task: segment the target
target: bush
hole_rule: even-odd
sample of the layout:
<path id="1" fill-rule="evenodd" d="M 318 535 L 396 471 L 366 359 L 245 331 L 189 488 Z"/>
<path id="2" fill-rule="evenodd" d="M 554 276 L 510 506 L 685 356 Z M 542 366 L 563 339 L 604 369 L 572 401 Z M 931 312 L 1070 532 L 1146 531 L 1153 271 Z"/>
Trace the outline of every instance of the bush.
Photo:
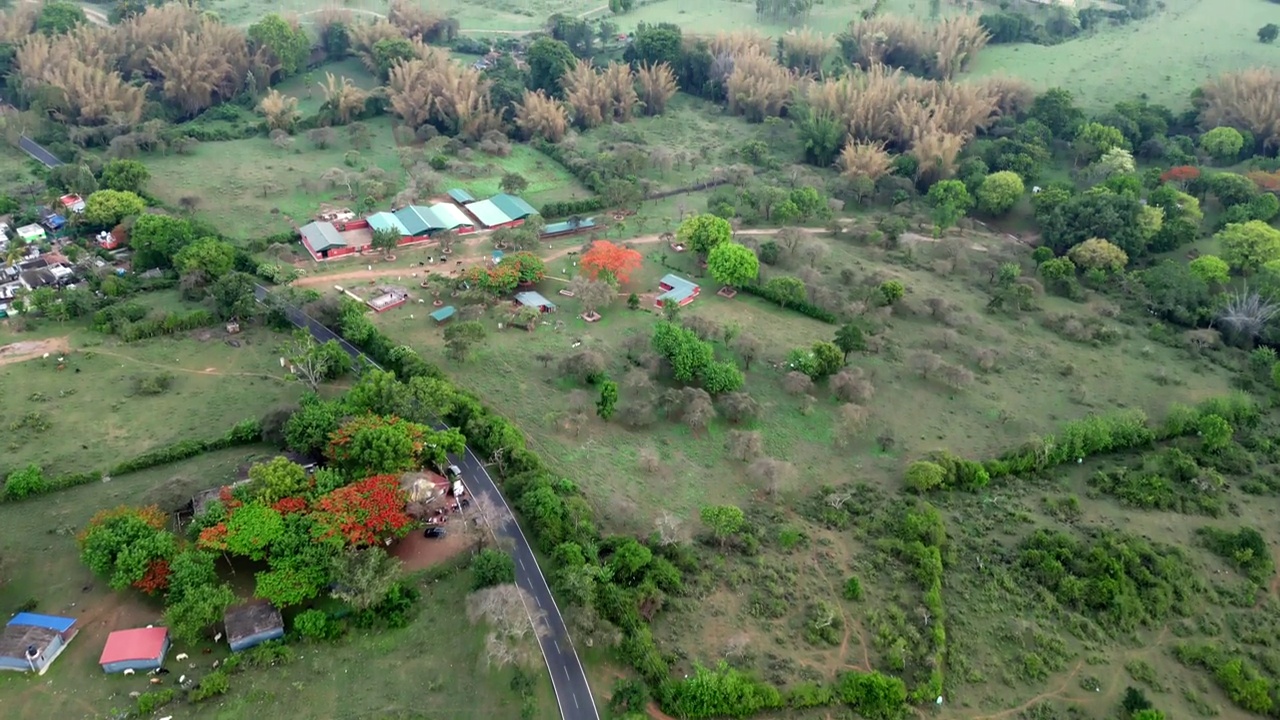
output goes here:
<path id="1" fill-rule="evenodd" d="M 869 673 L 848 672 L 840 676 L 837 683 L 836 694 L 841 701 L 849 705 L 860 715 L 868 720 L 895 720 L 902 716 L 906 708 L 907 694 L 905 685 L 900 679 L 873 671 Z"/>
<path id="2" fill-rule="evenodd" d="M 4 483 L 4 495 L 6 500 L 20 500 L 37 495 L 44 494 L 50 490 L 50 484 L 43 475 L 42 467 L 32 463 L 21 469 L 10 473 Z"/>
<path id="3" fill-rule="evenodd" d="M 604 203 L 602 199 L 595 197 L 577 200 L 550 202 L 543 205 L 539 214 L 545 219 L 551 219 L 595 212 L 604 209 Z"/>
<path id="4" fill-rule="evenodd" d="M 167 688 L 166 689 L 151 691 L 144 693 L 137 697 L 137 711 L 139 715 L 146 716 L 151 715 L 157 710 L 172 702 L 175 698 L 175 690 Z"/>
<path id="5" fill-rule="evenodd" d="M 313 641 L 333 640 L 341 634 L 341 627 L 339 623 L 332 621 L 324 611 L 316 609 L 309 609 L 298 614 L 293 620 L 293 628 L 302 638 Z"/>
<path id="6" fill-rule="evenodd" d="M 924 493 L 942 486 L 946 478 L 946 472 L 942 466 L 932 462 L 924 461 L 916 461 L 909 466 L 905 475 L 905 483 L 907 488 L 918 493 Z"/>
<path id="7" fill-rule="evenodd" d="M 852 576 L 846 580 L 843 590 L 843 596 L 846 600 L 855 601 L 861 600 L 863 593 L 859 578 Z"/>
<path id="8" fill-rule="evenodd" d="M 766 286 L 760 285 L 745 285 L 738 289 L 749 294 L 765 299 L 787 309 L 792 309 L 809 317 L 831 324 L 839 324 L 839 319 L 836 314 L 806 301 L 796 301 L 790 298 L 782 298 Z"/>
<path id="9" fill-rule="evenodd" d="M 765 710 L 778 709 L 783 706 L 783 699 L 780 692 L 773 686 L 754 679 L 722 662 L 714 671 L 699 665 L 695 667 L 693 675 L 681 680 L 669 680 L 661 687 L 661 704 L 664 711 L 689 720 L 719 717 L 745 718 Z"/>
<path id="10" fill-rule="evenodd" d="M 515 579 L 514 562 L 510 555 L 496 550 L 486 548 L 476 555 L 471 562 L 471 568 L 473 576 L 472 583 L 473 591 L 501 584 L 513 583 Z"/>
<path id="11" fill-rule="evenodd" d="M 200 682 L 189 694 L 190 702 L 199 703 L 216 696 L 224 694 L 229 690 L 229 677 L 223 670 L 216 670 L 203 677 Z"/>

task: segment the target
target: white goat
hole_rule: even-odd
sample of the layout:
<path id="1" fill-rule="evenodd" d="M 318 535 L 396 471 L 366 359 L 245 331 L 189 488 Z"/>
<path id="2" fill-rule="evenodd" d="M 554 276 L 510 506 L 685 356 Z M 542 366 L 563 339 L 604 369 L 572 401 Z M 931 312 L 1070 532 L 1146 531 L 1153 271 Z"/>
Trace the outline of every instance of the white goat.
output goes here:
<path id="1" fill-rule="evenodd" d="M 128 668 L 123 671 L 124 676 L 125 675 L 133 675 L 135 672 L 135 670 L 131 668 Z"/>
<path id="2" fill-rule="evenodd" d="M 175 660 L 178 661 L 183 661 L 188 659 L 188 655 L 185 653 L 181 653 L 177 655 L 176 654 Z"/>

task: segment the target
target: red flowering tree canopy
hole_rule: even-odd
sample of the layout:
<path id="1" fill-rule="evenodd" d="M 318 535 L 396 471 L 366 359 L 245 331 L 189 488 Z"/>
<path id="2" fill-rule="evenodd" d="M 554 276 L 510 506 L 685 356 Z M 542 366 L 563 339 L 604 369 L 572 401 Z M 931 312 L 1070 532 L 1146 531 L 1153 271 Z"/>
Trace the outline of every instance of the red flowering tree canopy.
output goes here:
<path id="1" fill-rule="evenodd" d="M 399 477 L 395 475 L 377 475 L 334 491 L 319 500 L 314 517 L 323 539 L 339 534 L 347 544 L 358 546 L 375 544 L 387 539 L 401 537 L 409 532 L 413 520 L 405 513 L 408 496 L 400 487 Z"/>
<path id="2" fill-rule="evenodd" d="M 333 464 L 353 475 L 371 475 L 400 472 L 416 468 L 425 446 L 425 439 L 430 431 L 424 426 L 391 416 L 365 415 L 350 420 L 331 435 L 326 455 Z"/>
<path id="3" fill-rule="evenodd" d="M 512 264 L 516 269 L 519 283 L 535 283 L 541 281 L 545 276 L 545 264 L 541 258 L 528 251 L 522 251 L 502 260 L 501 264 Z"/>
<path id="4" fill-rule="evenodd" d="M 1197 167 L 1186 165 L 1174 166 L 1160 175 L 1161 182 L 1185 183 L 1197 179 L 1201 174 Z"/>
<path id="5" fill-rule="evenodd" d="M 176 552 L 177 542 L 175 536 L 166 530 L 167 515 L 156 506 L 140 507 L 122 507 L 100 511 L 94 516 L 78 539 L 81 547 L 81 559 L 92 571 L 106 578 L 113 589 L 120 590 L 132 586 L 149 593 L 157 592 L 167 585 L 168 561 Z"/>
<path id="6" fill-rule="evenodd" d="M 1247 172 L 1246 177 L 1253 182 L 1259 189 L 1269 192 L 1280 192 L 1280 172 L 1269 172 L 1258 170 Z"/>
<path id="7" fill-rule="evenodd" d="M 581 262 L 587 273 L 593 279 L 597 279 L 602 272 L 607 274 L 621 283 L 627 282 L 634 271 L 640 267 L 643 261 L 641 254 L 635 250 L 619 246 L 604 240 L 598 240 L 593 243 L 590 248 L 583 256 Z"/>
<path id="8" fill-rule="evenodd" d="M 149 595 L 153 595 L 169 587 L 170 563 L 164 559 L 156 559 L 151 562 L 142 578 L 133 583 L 134 587 Z"/>
<path id="9" fill-rule="evenodd" d="M 479 289 L 495 295 L 504 295 L 513 292 L 516 288 L 520 281 L 519 269 L 515 263 L 502 262 L 496 265 L 484 266 L 472 266 L 463 273 L 462 279 L 472 288 Z"/>

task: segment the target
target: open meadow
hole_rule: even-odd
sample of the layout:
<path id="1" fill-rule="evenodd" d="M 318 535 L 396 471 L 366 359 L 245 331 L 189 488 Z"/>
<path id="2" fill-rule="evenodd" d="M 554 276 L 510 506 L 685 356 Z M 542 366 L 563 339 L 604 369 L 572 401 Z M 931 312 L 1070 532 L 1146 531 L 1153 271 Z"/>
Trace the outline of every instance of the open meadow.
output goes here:
<path id="1" fill-rule="evenodd" d="M 0 345 L 19 343 L 49 343 L 34 358 L 0 365 L 0 391 L 6 399 L 0 413 L 5 432 L 2 463 L 7 471 L 32 462 L 42 466 L 47 474 L 99 471 L 153 449 L 187 439 L 212 439 L 225 433 L 237 422 L 257 418 L 274 406 L 296 401 L 304 389 L 280 368 L 277 348 L 286 336 L 257 328 L 229 338 L 222 327 L 128 344 L 78 326 L 57 326 L 49 322 L 34 332 L 12 333 L 0 326 Z M 165 292 L 149 296 L 161 310 L 182 307 L 180 302 L 165 302 Z"/>

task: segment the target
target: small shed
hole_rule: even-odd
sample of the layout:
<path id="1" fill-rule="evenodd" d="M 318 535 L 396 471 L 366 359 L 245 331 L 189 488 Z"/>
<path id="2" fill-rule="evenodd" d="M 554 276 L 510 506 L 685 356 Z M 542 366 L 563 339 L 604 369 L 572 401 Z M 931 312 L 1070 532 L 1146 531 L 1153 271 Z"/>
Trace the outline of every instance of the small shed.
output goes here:
<path id="1" fill-rule="evenodd" d="M 596 223 L 594 218 L 585 218 L 583 219 L 571 219 L 546 225 L 541 233 L 541 237 L 548 238 L 572 234 L 592 229 L 596 227 Z"/>
<path id="2" fill-rule="evenodd" d="M 40 225 L 34 224 L 30 224 L 16 229 L 16 233 L 19 239 L 28 244 L 35 243 L 44 242 L 47 237 L 45 230 Z"/>
<path id="3" fill-rule="evenodd" d="M 78 632 L 75 619 L 24 612 L 16 615 L 8 622 L 0 636 L 0 669 L 24 672 L 35 672 L 42 675 Z"/>
<path id="4" fill-rule="evenodd" d="M 659 281 L 659 286 L 663 293 L 658 296 L 655 303 L 657 307 L 662 307 L 666 301 L 674 302 L 681 307 L 691 303 L 700 293 L 699 285 L 674 274 L 667 274 Z"/>
<path id="5" fill-rule="evenodd" d="M 475 201 L 475 197 L 465 190 L 460 188 L 455 188 L 447 190 L 447 194 L 451 199 L 460 204 L 470 203 Z"/>
<path id="6" fill-rule="evenodd" d="M 281 638 L 284 634 L 284 625 L 280 612 L 269 603 L 258 601 L 231 607 L 224 612 L 224 624 L 228 641 L 232 652 L 238 652 L 251 648 L 267 641 Z"/>
<path id="7" fill-rule="evenodd" d="M 456 308 L 450 305 L 442 307 L 430 313 L 430 317 L 438 324 L 441 324 L 452 318 L 456 313 Z"/>
<path id="8" fill-rule="evenodd" d="M 171 644 L 167 629 L 162 627 L 150 627 L 115 631 L 109 634 L 99 662 L 106 673 L 119 673 L 127 669 L 140 670 L 149 670 L 161 667 Z"/>
<path id="9" fill-rule="evenodd" d="M 316 221 L 300 227 L 300 233 L 303 243 L 315 257 L 328 257 L 328 253 L 347 248 L 347 243 L 335 226 L 330 222 L 324 222 Z"/>
<path id="10" fill-rule="evenodd" d="M 78 194 L 70 194 L 59 197 L 59 202 L 68 210 L 77 214 L 83 213 L 86 207 L 85 201 Z"/>
<path id="11" fill-rule="evenodd" d="M 520 197 L 504 193 L 499 193 L 488 200 L 512 220 L 519 220 L 537 214 L 537 210 Z"/>
<path id="12" fill-rule="evenodd" d="M 537 308 L 540 312 L 545 313 L 553 312 L 557 309 L 556 305 L 536 291 L 524 291 L 516 294 L 515 299 L 517 303 L 524 307 Z"/>

